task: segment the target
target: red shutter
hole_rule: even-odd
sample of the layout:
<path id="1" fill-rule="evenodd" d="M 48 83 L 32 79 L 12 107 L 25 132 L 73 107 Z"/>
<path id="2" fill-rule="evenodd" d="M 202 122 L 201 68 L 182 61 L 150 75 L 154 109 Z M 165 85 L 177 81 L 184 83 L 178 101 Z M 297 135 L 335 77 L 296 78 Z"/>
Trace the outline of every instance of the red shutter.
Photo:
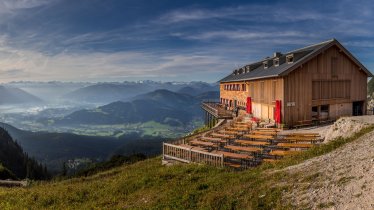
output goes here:
<path id="1" fill-rule="evenodd" d="M 252 108 L 251 97 L 247 97 L 247 107 L 246 105 L 247 110 L 246 110 L 248 114 L 252 114 Z"/>
<path id="2" fill-rule="evenodd" d="M 281 123 L 281 102 L 280 100 L 276 100 L 276 112 L 275 117 L 276 115 L 275 120 L 276 123 Z"/>

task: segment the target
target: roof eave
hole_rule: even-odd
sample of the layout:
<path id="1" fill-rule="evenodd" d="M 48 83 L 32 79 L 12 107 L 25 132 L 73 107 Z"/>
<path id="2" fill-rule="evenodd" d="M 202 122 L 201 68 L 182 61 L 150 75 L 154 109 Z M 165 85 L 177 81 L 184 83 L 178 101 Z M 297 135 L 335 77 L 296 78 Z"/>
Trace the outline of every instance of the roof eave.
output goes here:
<path id="1" fill-rule="evenodd" d="M 247 81 L 257 80 L 264 79 L 272 78 L 276 77 L 280 77 L 280 75 L 268 75 L 270 76 L 256 77 L 249 78 L 243 79 L 238 79 L 234 80 L 222 81 L 221 79 L 220 83 L 238 82 Z"/>

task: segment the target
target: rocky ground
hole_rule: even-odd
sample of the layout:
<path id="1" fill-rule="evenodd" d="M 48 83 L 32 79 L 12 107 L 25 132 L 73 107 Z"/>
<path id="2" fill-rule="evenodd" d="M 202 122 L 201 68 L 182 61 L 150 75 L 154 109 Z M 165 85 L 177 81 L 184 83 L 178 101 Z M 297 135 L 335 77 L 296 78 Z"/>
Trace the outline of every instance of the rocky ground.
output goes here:
<path id="1" fill-rule="evenodd" d="M 308 209 L 366 209 L 374 209 L 374 131 L 363 136 L 357 140 L 325 155 L 313 158 L 298 165 L 286 168 L 286 172 L 295 178 L 292 192 L 285 196 L 285 201 L 291 201 L 292 205 Z M 333 137 L 351 135 L 351 133 L 358 130 L 363 127 L 374 123 L 374 116 L 364 116 L 360 117 L 342 118 L 333 125 L 314 129 L 319 129 L 327 137 L 327 141 L 331 141 Z"/>
<path id="2" fill-rule="evenodd" d="M 284 133 L 290 133 L 288 132 L 297 133 L 318 133 L 323 137 L 325 138 L 324 144 L 340 136 L 346 137 L 350 137 L 352 135 L 356 132 L 361 130 L 361 129 L 370 125 L 370 124 L 374 124 L 374 116 L 356 116 L 354 117 L 343 117 L 338 120 L 333 124 L 332 125 L 318 126 L 289 130 L 281 132 Z"/>

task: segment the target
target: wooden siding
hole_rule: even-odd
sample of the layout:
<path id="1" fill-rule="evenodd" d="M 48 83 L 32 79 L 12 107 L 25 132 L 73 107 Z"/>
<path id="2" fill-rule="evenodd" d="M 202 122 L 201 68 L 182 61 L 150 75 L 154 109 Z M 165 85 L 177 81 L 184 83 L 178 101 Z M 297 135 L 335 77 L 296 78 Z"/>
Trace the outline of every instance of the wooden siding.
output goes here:
<path id="1" fill-rule="evenodd" d="M 275 106 L 275 100 L 283 100 L 284 91 L 283 84 L 283 78 L 271 78 L 269 79 L 237 82 L 223 83 L 220 84 L 220 99 L 236 100 L 239 102 L 238 105 L 244 107 L 246 106 L 247 97 L 251 97 L 253 104 L 253 108 L 256 112 L 255 116 L 264 119 L 273 119 L 273 109 Z M 243 84 L 247 85 L 245 91 L 239 90 L 240 91 L 225 90 L 223 85 L 232 85 L 235 84 L 239 84 L 241 88 Z M 277 86 L 274 89 L 274 84 Z M 263 70 L 266 71 L 266 69 Z"/>
<path id="2" fill-rule="evenodd" d="M 312 114 L 311 110 L 313 106 L 330 105 L 330 117 L 335 118 L 339 117 L 339 112 L 343 115 L 349 115 L 352 111 L 352 107 L 350 104 L 355 101 L 365 101 L 364 106 L 366 108 L 367 80 L 367 74 L 363 71 L 341 51 L 335 46 L 333 46 L 292 72 L 284 78 L 284 99 L 283 103 L 284 111 L 284 122 L 289 125 L 293 125 L 297 122 L 303 120 L 312 120 Z M 313 90 L 312 85 L 313 81 L 349 81 L 350 87 L 344 90 L 350 93 L 344 93 L 345 98 L 334 98 L 313 100 Z M 287 106 L 287 102 L 295 102 L 295 106 Z M 341 108 L 336 107 L 331 105 L 341 104 Z M 340 95 L 340 93 L 330 93 L 329 95 Z M 320 91 L 327 91 L 323 87 Z M 339 84 L 339 82 L 333 82 L 333 84 Z M 335 89 L 338 87 L 334 87 L 330 89 Z"/>

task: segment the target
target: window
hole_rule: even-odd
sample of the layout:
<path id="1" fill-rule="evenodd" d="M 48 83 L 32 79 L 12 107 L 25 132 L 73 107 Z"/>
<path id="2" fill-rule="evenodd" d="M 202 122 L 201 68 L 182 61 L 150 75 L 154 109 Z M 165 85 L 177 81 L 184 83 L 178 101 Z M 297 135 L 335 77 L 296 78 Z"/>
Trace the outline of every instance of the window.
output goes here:
<path id="1" fill-rule="evenodd" d="M 321 82 L 319 81 L 313 81 L 312 84 L 312 100 L 316 100 L 320 99 L 321 87 Z"/>
<path id="2" fill-rule="evenodd" d="M 312 81 L 312 100 L 329 99 L 342 99 L 344 98 L 349 99 L 350 97 L 350 86 L 351 84 L 349 80 L 327 80 L 325 81 Z"/>
<path id="3" fill-rule="evenodd" d="M 263 63 L 264 67 L 264 69 L 267 69 L 268 67 L 268 62 L 267 61 Z"/>
<path id="4" fill-rule="evenodd" d="M 320 109 L 322 113 L 323 112 L 329 112 L 329 105 L 321 105 Z"/>
<path id="5" fill-rule="evenodd" d="M 265 87 L 264 82 L 261 82 L 260 85 L 260 100 L 264 100 L 264 97 L 265 93 L 264 95 L 265 89 L 264 91 Z"/>
<path id="6" fill-rule="evenodd" d="M 346 81 L 345 86 L 345 97 L 346 99 L 350 99 L 351 84 L 351 82 L 350 81 Z"/>
<path id="7" fill-rule="evenodd" d="M 288 55 L 287 54 L 286 59 L 287 63 L 293 63 L 294 61 L 294 55 L 292 54 Z"/>
<path id="8" fill-rule="evenodd" d="M 242 84 L 242 88 L 241 89 L 242 91 L 246 91 L 246 85 L 244 84 Z"/>
<path id="9" fill-rule="evenodd" d="M 336 57 L 331 57 L 331 77 L 333 78 L 337 78 L 338 76 L 338 58 Z"/>
<path id="10" fill-rule="evenodd" d="M 272 84 L 272 101 L 275 101 L 276 99 L 276 93 L 277 85 L 277 81 L 273 81 Z"/>
<path id="11" fill-rule="evenodd" d="M 274 59 L 274 66 L 279 66 L 279 58 L 275 58 L 277 59 Z"/>
<path id="12" fill-rule="evenodd" d="M 331 87 L 331 97 L 334 98 L 344 98 L 345 96 L 345 92 L 344 94 L 345 89 L 344 86 L 345 81 L 333 81 Z"/>
<path id="13" fill-rule="evenodd" d="M 251 91 L 250 95 L 253 99 L 254 97 L 254 83 L 251 83 Z"/>
<path id="14" fill-rule="evenodd" d="M 330 93 L 331 91 L 331 82 L 329 81 L 321 81 L 321 99 L 330 99 L 331 97 Z"/>

